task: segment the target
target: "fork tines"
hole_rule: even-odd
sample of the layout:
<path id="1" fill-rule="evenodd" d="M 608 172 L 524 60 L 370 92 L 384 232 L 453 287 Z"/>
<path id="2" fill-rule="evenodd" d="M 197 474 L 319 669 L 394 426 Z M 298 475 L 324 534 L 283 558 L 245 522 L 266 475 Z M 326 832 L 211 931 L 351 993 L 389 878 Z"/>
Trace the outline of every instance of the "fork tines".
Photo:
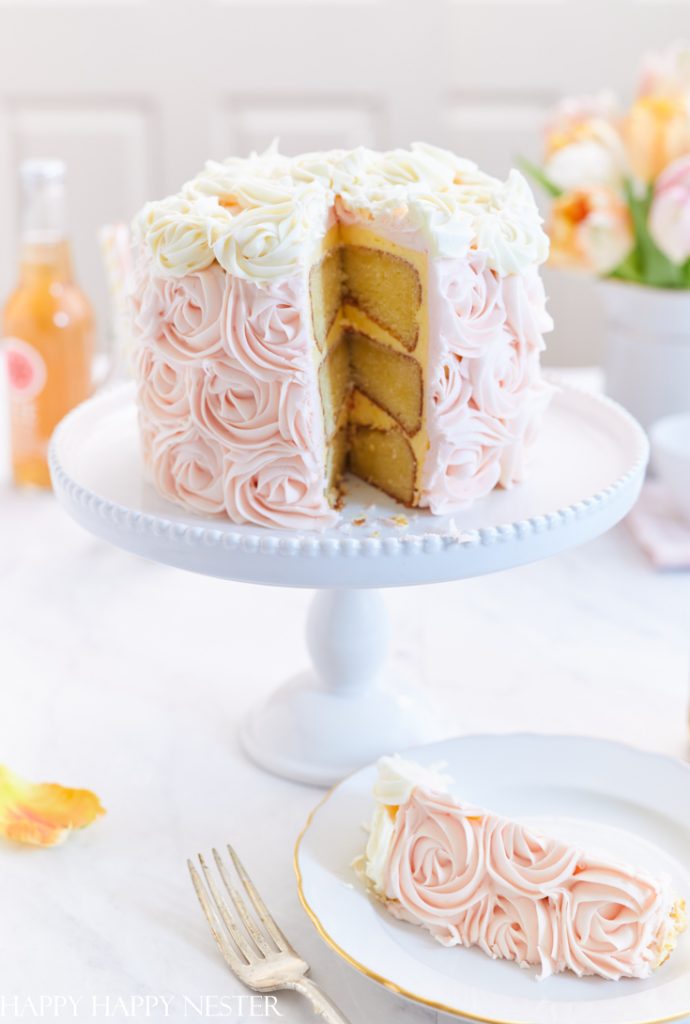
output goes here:
<path id="1" fill-rule="evenodd" d="M 256 913 L 251 912 L 245 900 L 233 884 L 222 858 L 216 848 L 212 850 L 218 875 L 234 909 L 234 913 L 227 899 L 203 856 L 199 853 L 198 857 L 206 885 L 193 863 L 188 859 L 188 867 L 195 890 L 216 942 L 228 966 L 236 973 L 243 973 L 243 968 L 249 967 L 262 960 L 269 961 L 277 959 L 284 953 L 294 954 L 287 939 L 271 915 L 233 848 L 229 844 L 227 850 L 238 877 Z"/>

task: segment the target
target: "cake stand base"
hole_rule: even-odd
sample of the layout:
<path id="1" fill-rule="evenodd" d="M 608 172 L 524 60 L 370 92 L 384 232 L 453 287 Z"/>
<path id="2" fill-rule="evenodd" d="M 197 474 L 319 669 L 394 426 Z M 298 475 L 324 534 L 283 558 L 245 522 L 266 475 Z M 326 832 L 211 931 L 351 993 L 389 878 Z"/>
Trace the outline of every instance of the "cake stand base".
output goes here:
<path id="1" fill-rule="evenodd" d="M 314 668 L 295 677 L 250 712 L 240 732 L 245 752 L 260 766 L 280 776 L 308 784 L 328 786 L 386 752 L 392 752 L 442 736 L 441 725 L 429 708 L 429 699 L 421 689 L 382 671 L 387 653 L 390 630 L 385 605 L 377 590 L 342 589 L 318 592 L 311 605 L 307 623 L 307 645 Z"/>

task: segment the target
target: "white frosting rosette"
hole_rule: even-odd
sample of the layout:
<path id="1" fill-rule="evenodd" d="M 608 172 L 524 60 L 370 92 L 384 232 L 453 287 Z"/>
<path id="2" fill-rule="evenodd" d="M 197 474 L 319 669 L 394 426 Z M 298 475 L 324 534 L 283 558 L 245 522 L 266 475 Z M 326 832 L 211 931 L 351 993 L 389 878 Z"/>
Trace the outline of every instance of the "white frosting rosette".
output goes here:
<path id="1" fill-rule="evenodd" d="M 207 164 L 202 172 L 184 186 L 180 194 L 146 206 L 135 222 L 136 235 L 147 246 L 160 271 L 177 277 L 207 267 L 215 260 L 231 273 L 263 284 L 287 277 L 308 266 L 313 254 L 313 239 L 328 222 L 334 206 L 343 218 L 354 214 L 362 220 L 393 222 L 404 213 L 419 230 L 429 251 L 437 257 L 461 258 L 471 247 L 486 253 L 489 265 L 503 275 L 520 271 L 546 259 L 548 244 L 532 193 L 522 175 L 513 170 L 504 183 L 483 173 L 472 163 L 436 147 L 416 143 L 409 149 L 376 153 L 365 148 L 303 155 L 292 159 L 280 155 L 274 145 L 264 155 Z"/>
<path id="2" fill-rule="evenodd" d="M 521 272 L 528 267 L 542 263 L 547 259 L 549 245 L 533 195 L 525 178 L 516 170 L 511 170 L 507 180 L 502 184 L 493 202 L 474 217 L 477 249 L 486 253 L 488 265 L 502 275 Z"/>
<path id="3" fill-rule="evenodd" d="M 134 223 L 134 237 L 144 239 L 153 260 L 161 273 L 173 276 L 180 276 L 202 270 L 211 265 L 214 255 L 210 245 L 217 223 L 227 220 L 227 213 L 215 199 L 203 197 L 190 199 L 181 195 L 146 204 Z"/>
<path id="4" fill-rule="evenodd" d="M 229 274 L 261 282 L 288 278 L 307 263 L 309 256 L 315 252 L 318 238 L 324 234 L 329 212 L 329 205 L 324 191 L 316 185 L 307 185 L 286 189 L 269 184 L 259 189 L 254 182 L 238 184 L 237 194 L 242 208 L 227 221 L 215 237 L 213 252 L 218 262 Z"/>

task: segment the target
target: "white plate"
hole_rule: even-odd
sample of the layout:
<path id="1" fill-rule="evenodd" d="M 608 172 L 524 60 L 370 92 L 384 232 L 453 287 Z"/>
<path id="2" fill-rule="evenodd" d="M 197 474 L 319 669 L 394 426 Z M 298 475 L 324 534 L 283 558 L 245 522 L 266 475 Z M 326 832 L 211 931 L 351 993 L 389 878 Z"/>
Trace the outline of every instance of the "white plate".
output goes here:
<path id="1" fill-rule="evenodd" d="M 362 852 L 367 838 L 362 824 L 370 819 L 375 766 L 368 766 L 332 789 L 313 813 L 296 847 L 295 860 L 301 902 L 325 941 L 350 964 L 390 990 L 426 1006 L 470 1019 L 501 1024 L 650 1024 L 690 1015 L 690 932 L 681 936 L 676 953 L 648 980 L 609 981 L 564 974 L 537 982 L 535 969 L 522 970 L 510 962 L 490 959 L 477 949 L 444 948 L 420 928 L 397 921 L 368 896 L 351 868 L 352 859 Z M 612 742 L 576 737 L 520 735 L 462 737 L 416 749 L 409 755 L 426 765 L 445 760 L 461 797 L 572 842 L 603 850 L 653 872 L 669 871 L 678 894 L 690 898 L 690 765 Z"/>

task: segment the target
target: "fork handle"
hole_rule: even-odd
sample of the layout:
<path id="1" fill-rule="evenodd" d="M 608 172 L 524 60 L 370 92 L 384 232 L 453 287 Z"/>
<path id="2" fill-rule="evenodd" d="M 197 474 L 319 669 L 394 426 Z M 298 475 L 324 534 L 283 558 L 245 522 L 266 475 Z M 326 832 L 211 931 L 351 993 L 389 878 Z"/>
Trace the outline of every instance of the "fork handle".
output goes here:
<path id="1" fill-rule="evenodd" d="M 307 998 L 311 1003 L 315 1013 L 320 1017 L 324 1024 L 350 1024 L 349 1020 L 335 1005 L 320 987 L 308 978 L 302 978 L 289 986 Z"/>

